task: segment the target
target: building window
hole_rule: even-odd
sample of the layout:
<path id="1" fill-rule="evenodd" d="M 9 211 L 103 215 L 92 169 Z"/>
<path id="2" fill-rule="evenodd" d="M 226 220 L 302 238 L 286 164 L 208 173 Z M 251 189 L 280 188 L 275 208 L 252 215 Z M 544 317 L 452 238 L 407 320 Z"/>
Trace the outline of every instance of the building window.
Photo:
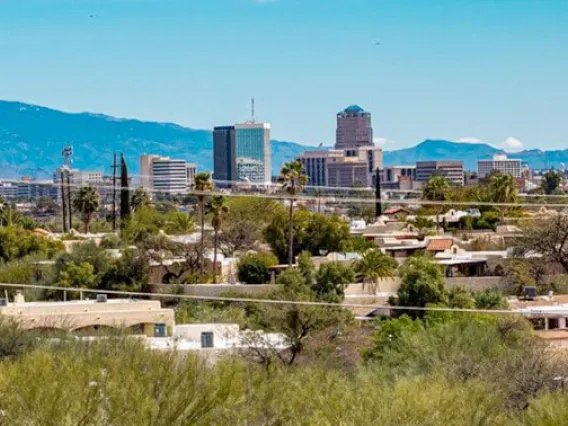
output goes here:
<path id="1" fill-rule="evenodd" d="M 214 337 L 213 332 L 202 332 L 201 335 L 201 344 L 202 348 L 213 348 L 214 346 Z"/>

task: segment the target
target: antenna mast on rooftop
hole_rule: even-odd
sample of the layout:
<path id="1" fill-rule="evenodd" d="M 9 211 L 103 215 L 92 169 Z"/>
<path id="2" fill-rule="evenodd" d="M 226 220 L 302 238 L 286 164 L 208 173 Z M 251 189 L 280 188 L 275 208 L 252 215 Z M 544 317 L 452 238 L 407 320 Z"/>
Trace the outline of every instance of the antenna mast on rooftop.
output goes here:
<path id="1" fill-rule="evenodd" d="M 255 99 L 253 98 L 251 98 L 251 117 L 252 123 L 255 123 Z"/>

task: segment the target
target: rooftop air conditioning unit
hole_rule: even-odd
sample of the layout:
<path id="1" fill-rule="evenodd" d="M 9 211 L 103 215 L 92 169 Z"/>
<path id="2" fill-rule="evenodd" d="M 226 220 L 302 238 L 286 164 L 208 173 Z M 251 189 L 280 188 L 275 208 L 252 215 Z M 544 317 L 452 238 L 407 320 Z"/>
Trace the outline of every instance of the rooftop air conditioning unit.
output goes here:
<path id="1" fill-rule="evenodd" d="M 107 295 L 105 294 L 97 294 L 97 298 L 96 299 L 97 303 L 106 303 L 107 301 Z"/>
<path id="2" fill-rule="evenodd" d="M 536 297 L 537 292 L 536 290 L 536 286 L 524 286 L 523 288 L 523 292 L 526 300 L 534 300 Z"/>

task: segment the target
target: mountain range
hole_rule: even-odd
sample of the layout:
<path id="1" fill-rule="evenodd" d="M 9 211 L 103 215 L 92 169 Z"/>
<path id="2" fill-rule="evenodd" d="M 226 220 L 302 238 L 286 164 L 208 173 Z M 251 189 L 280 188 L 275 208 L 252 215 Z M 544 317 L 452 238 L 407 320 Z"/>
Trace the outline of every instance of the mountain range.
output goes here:
<path id="1" fill-rule="evenodd" d="M 132 172 L 138 173 L 139 156 L 144 153 L 182 158 L 197 164 L 200 170 L 212 170 L 212 131 L 193 129 L 170 123 L 161 123 L 119 118 L 94 113 L 69 113 L 30 104 L 0 100 L 0 178 L 13 178 L 26 175 L 47 179 L 62 162 L 61 150 L 67 145 L 73 145 L 73 166 L 82 169 L 109 170 L 113 152 L 123 152 Z M 484 143 L 465 143 L 440 140 L 426 140 L 413 147 L 384 152 L 384 165 L 411 164 L 418 160 L 431 160 L 462 159 L 467 170 L 476 170 L 476 160 L 490 157 L 503 151 Z M 528 150 L 510 155 L 515 158 L 519 158 L 534 168 L 559 167 L 561 163 L 568 163 L 568 150 L 543 151 L 539 150 Z M 277 174 L 283 163 L 296 157 L 306 150 L 312 150 L 316 148 L 291 142 L 272 140 L 272 173 Z"/>

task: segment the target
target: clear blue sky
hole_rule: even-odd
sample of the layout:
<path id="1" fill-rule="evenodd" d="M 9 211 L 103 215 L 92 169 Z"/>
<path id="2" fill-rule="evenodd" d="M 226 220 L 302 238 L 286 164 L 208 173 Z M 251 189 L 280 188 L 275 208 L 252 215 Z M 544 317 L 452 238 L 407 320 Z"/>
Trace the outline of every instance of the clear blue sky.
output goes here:
<path id="1" fill-rule="evenodd" d="M 0 99 L 19 100 L 71 111 L 90 111 L 158 121 L 170 121 L 201 129 L 248 119 L 250 96 L 256 97 L 257 118 L 272 122 L 274 138 L 310 144 L 333 144 L 336 112 L 354 102 L 372 112 L 375 136 L 391 140 L 384 147 L 390 149 L 411 145 L 425 138 L 475 138 L 498 144 L 511 136 L 523 142 L 525 148 L 568 148 L 568 0 L 0 0 Z"/>

